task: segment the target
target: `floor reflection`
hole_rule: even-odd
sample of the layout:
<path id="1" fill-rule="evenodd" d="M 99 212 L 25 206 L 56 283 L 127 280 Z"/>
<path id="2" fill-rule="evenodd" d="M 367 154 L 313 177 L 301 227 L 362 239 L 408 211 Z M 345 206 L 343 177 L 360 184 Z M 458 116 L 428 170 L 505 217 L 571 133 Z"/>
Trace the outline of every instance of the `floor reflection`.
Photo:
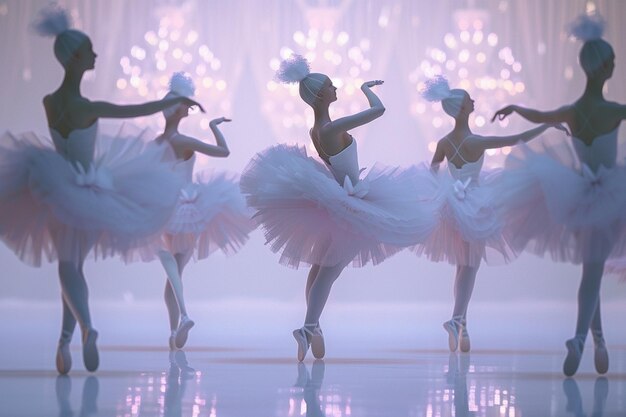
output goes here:
<path id="1" fill-rule="evenodd" d="M 295 383 L 288 391 L 288 395 L 286 412 L 278 411 L 277 416 L 284 416 L 293 417 L 297 416 L 316 417 L 334 417 L 351 416 L 351 396 L 347 394 L 338 386 L 331 385 L 327 387 L 323 387 L 326 365 L 324 360 L 318 359 L 313 362 L 310 372 L 306 364 L 302 363 L 297 363 L 297 375 Z"/>
<path id="2" fill-rule="evenodd" d="M 518 417 L 522 415 L 521 410 L 516 405 L 515 385 L 492 381 L 491 378 L 478 377 L 476 373 L 478 368 L 472 362 L 470 353 L 449 353 L 447 366 L 444 366 L 445 388 L 438 387 L 435 380 L 428 392 L 428 397 L 425 408 L 418 408 L 418 415 L 428 417 L 484 417 L 496 415 L 502 417 Z"/>
<path id="3" fill-rule="evenodd" d="M 169 367 L 167 372 L 155 373 L 141 373 L 126 390 L 125 398 L 118 403 L 116 417 L 133 417 L 146 415 L 168 417 L 180 417 L 189 415 L 195 417 L 202 415 L 216 416 L 215 398 L 209 401 L 201 391 L 200 386 L 202 379 L 202 372 L 196 370 L 189 365 L 184 351 L 169 352 Z M 188 385 L 192 385 L 193 396 L 190 403 L 182 400 L 187 397 Z"/>
<path id="4" fill-rule="evenodd" d="M 565 394 L 567 400 L 566 407 L 566 411 L 577 417 L 585 417 L 589 416 L 594 417 L 603 417 L 609 391 L 609 383 L 607 377 L 599 377 L 595 380 L 593 392 L 593 404 L 591 413 L 587 415 L 584 411 L 583 402 L 578 385 L 575 379 L 568 378 L 563 381 L 563 391 Z"/>
<path id="5" fill-rule="evenodd" d="M 96 416 L 98 412 L 97 404 L 97 400 L 99 389 L 99 382 L 97 377 L 93 376 L 89 376 L 84 380 L 80 408 L 79 412 L 77 415 L 81 417 Z M 56 377 L 55 386 L 55 390 L 56 398 L 59 410 L 59 417 L 72 417 L 75 415 L 70 398 L 72 389 L 72 378 L 67 375 L 61 375 Z"/>
<path id="6" fill-rule="evenodd" d="M 615 350 L 613 370 L 605 377 L 597 377 L 593 372 L 583 372 L 571 379 L 563 379 L 560 373 L 562 352 L 499 353 L 474 352 L 470 355 L 435 351 L 417 351 L 388 354 L 373 352 L 368 356 L 338 356 L 312 362 L 296 363 L 293 357 L 269 351 L 242 352 L 180 351 L 171 353 L 155 350 L 114 351 L 106 355 L 108 368 L 93 375 L 78 371 L 70 376 L 57 376 L 53 370 L 0 369 L 0 417 L 98 416 L 115 417 L 246 417 L 250 416 L 285 417 L 601 417 L 626 416 L 626 350 Z"/>

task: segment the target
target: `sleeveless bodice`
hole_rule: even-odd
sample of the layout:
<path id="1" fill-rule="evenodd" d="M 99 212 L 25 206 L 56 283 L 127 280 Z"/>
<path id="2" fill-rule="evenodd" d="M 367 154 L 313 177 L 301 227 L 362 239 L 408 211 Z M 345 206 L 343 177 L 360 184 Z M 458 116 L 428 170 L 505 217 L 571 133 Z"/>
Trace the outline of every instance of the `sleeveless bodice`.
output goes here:
<path id="1" fill-rule="evenodd" d="M 473 182 L 477 183 L 479 178 L 480 173 L 483 165 L 484 159 L 484 153 L 477 161 L 471 162 L 466 162 L 461 168 L 457 168 L 454 164 L 448 161 L 449 171 L 452 177 L 458 180 L 463 181 L 468 180 L 466 179 L 471 178 Z"/>
<path id="2" fill-rule="evenodd" d="M 607 168 L 611 168 L 616 164 L 617 150 L 617 139 L 618 127 L 612 131 L 596 137 L 589 145 L 585 144 L 582 140 L 572 136 L 574 149 L 580 162 L 588 166 L 592 171 L 596 172 L 601 165 Z"/>
<path id="3" fill-rule="evenodd" d="M 350 144 L 336 155 L 328 156 L 328 166 L 337 181 L 342 185 L 346 176 L 349 177 L 353 185 L 357 184 L 359 180 L 359 173 L 360 175 L 358 160 L 356 141 L 353 138 Z"/>
<path id="4" fill-rule="evenodd" d="M 98 123 L 96 122 L 86 128 L 82 129 L 76 129 L 70 132 L 69 136 L 65 138 L 53 128 L 49 128 L 56 151 L 66 159 L 71 162 L 79 162 L 87 170 L 92 162 L 94 157 L 96 140 L 98 128 Z"/>
<path id="5" fill-rule="evenodd" d="M 185 160 L 179 160 L 176 164 L 177 169 L 184 173 L 184 177 L 187 182 L 192 182 L 193 178 L 193 171 L 196 158 L 195 152 L 189 159 Z"/>

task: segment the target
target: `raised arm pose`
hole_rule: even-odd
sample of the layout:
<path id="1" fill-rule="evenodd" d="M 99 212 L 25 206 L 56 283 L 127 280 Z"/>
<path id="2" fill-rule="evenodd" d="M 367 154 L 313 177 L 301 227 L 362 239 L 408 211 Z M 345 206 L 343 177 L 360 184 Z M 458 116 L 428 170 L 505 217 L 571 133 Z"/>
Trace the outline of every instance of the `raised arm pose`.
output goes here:
<path id="1" fill-rule="evenodd" d="M 454 288 L 455 302 L 451 319 L 443 324 L 444 329 L 449 333 L 449 351 L 459 350 L 466 352 L 470 350 L 470 341 L 467 329 L 467 311 L 481 259 L 487 259 L 487 248 L 497 251 L 507 260 L 511 252 L 502 232 L 503 222 L 496 205 L 499 198 L 492 186 L 495 175 L 481 174 L 485 151 L 526 142 L 536 137 L 552 126 L 564 130 L 563 126 L 546 124 L 516 135 L 506 136 L 481 136 L 472 132 L 468 124 L 469 116 L 474 111 L 474 102 L 466 91 L 461 89 L 450 89 L 448 82 L 444 77 L 439 76 L 427 82 L 422 95 L 428 101 L 440 101 L 445 112 L 455 120 L 455 128 L 438 142 L 431 164 L 431 169 L 437 173 L 440 164 L 446 159 L 450 174 L 440 173 L 433 185 L 438 188 L 430 193 L 439 196 L 437 211 L 438 224 L 426 242 L 413 248 L 419 254 L 424 254 L 432 261 L 446 261 L 457 266 Z"/>
<path id="2" fill-rule="evenodd" d="M 309 135 L 324 165 L 307 156 L 303 148 L 284 145 L 275 146 L 256 155 L 242 174 L 240 185 L 250 207 L 256 210 L 255 218 L 264 228 L 267 241 L 274 252 L 281 252 L 281 262 L 297 268 L 302 262 L 311 265 L 306 285 L 305 295 L 307 309 L 303 327 L 292 331 L 298 346 L 298 360 L 303 361 L 310 344 L 315 358 L 323 358 L 325 350 L 319 320 L 334 282 L 349 263 L 359 267 L 369 262 L 379 263 L 403 247 L 414 244 L 430 230 L 431 224 L 430 218 L 422 212 L 416 198 L 411 196 L 412 178 L 407 171 L 373 169 L 361 179 L 357 156 L 357 142 L 347 131 L 372 121 L 383 115 L 385 109 L 380 99 L 371 89 L 384 83 L 380 81 L 365 82 L 361 89 L 370 104 L 369 108 L 356 114 L 335 120 L 330 119 L 329 106 L 337 99 L 336 88 L 328 76 L 310 72 L 308 62 L 301 56 L 295 55 L 282 63 L 276 77 L 281 81 L 299 83 L 300 97 L 314 109 L 315 120 Z"/>
<path id="3" fill-rule="evenodd" d="M 584 42 L 578 59 L 587 77 L 586 87 L 581 97 L 572 104 L 563 106 L 553 111 L 541 111 L 515 106 L 508 106 L 496 112 L 493 119 L 502 119 L 513 113 L 517 113 L 528 120 L 537 123 L 566 123 L 572 133 L 572 143 L 577 159 L 565 164 L 545 154 L 537 154 L 527 150 L 522 160 L 511 156 L 511 163 L 517 165 L 517 169 L 511 170 L 511 191 L 536 184 L 539 191 L 534 198 L 523 198 L 527 193 L 508 199 L 513 216 L 510 222 L 513 245 L 541 255 L 547 252 L 556 260 L 583 264 L 582 277 L 578 294 L 578 311 L 575 336 L 566 342 L 567 354 L 563 367 L 564 374 L 570 376 L 577 372 L 587 334 L 591 328 L 595 346 L 595 368 L 601 374 L 608 371 L 608 355 L 602 331 L 600 308 L 600 287 L 606 258 L 626 254 L 626 178 L 623 167 L 616 165 L 617 135 L 619 125 L 626 116 L 626 106 L 605 100 L 602 89 L 613 74 L 615 57 L 611 44 L 601 39 L 605 22 L 598 16 L 584 16 L 578 18 L 570 27 L 571 34 Z"/>
<path id="4" fill-rule="evenodd" d="M 169 316 L 171 334 L 169 340 L 170 350 L 181 349 L 186 342 L 189 330 L 195 324 L 188 316 L 183 296 L 182 275 L 184 268 L 192 257 L 198 260 L 205 258 L 217 248 L 228 254 L 236 251 L 246 242 L 253 225 L 243 197 L 235 180 L 224 174 L 198 176 L 197 180 L 193 182 L 193 170 L 196 158 L 196 152 L 213 157 L 227 157 L 230 153 L 224 137 L 218 126 L 231 120 L 224 117 L 212 120 L 209 125 L 217 145 L 212 145 L 180 133 L 178 129 L 181 120 L 188 116 L 189 104 L 181 103 L 168 108 L 163 111 L 166 122 L 165 131 L 155 140 L 169 145 L 176 161 L 176 168 L 184 173 L 186 183 L 181 191 L 175 211 L 167 226 L 163 238 L 163 249 L 158 252 L 159 258 L 167 274 L 168 280 L 166 284 L 164 296 Z M 176 73 L 171 77 L 170 90 L 164 99 L 176 97 L 189 97 L 193 95 L 195 88 L 192 80 L 181 73 Z"/>
<path id="5" fill-rule="evenodd" d="M 179 103 L 198 104 L 186 98 L 179 97 L 136 105 L 120 106 L 105 102 L 92 102 L 81 95 L 80 86 L 84 73 L 94 68 L 96 55 L 88 35 L 70 28 L 69 13 L 53 4 L 42 10 L 34 26 L 38 33 L 55 37 L 54 53 L 66 72 L 60 87 L 43 100 L 53 144 L 32 134 L 10 135 L 2 143 L 0 151 L 0 227 L 3 240 L 24 261 L 39 266 L 43 257 L 58 261 L 63 307 L 63 321 L 56 359 L 57 370 L 64 375 L 72 367 L 69 345 L 77 320 L 81 328 L 85 368 L 94 372 L 100 363 L 96 345 L 97 333 L 93 328 L 88 305 L 88 290 L 83 271 L 83 264 L 89 252 L 102 256 L 126 252 L 143 244 L 162 228 L 173 211 L 182 181 L 181 175 L 173 173 L 169 163 L 162 163 L 163 150 L 155 146 L 149 149 L 135 137 L 130 141 L 100 139 L 96 150 L 99 118 L 124 118 L 152 114 Z"/>

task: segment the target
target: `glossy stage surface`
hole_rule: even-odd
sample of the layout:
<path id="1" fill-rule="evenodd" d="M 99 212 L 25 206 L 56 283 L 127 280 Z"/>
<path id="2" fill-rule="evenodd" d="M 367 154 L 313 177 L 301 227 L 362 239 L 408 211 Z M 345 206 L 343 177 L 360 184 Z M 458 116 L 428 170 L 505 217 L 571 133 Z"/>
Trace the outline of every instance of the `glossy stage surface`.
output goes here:
<path id="1" fill-rule="evenodd" d="M 269 306 L 255 316 L 232 314 L 229 321 L 220 320 L 215 310 L 197 305 L 190 306 L 198 323 L 191 333 L 187 350 L 170 353 L 166 346 L 166 322 L 160 305 L 129 308 L 94 305 L 94 312 L 99 318 L 101 367 L 94 375 L 84 371 L 79 338 L 75 335 L 72 348 L 73 366 L 69 376 L 58 376 L 53 365 L 58 307 L 53 305 L 27 309 L 7 302 L 0 310 L 4 318 L 0 325 L 3 336 L 0 348 L 0 416 L 30 416 L 204 416 L 208 417 L 249 416 L 351 416 L 396 417 L 497 416 L 501 417 L 542 416 L 626 416 L 626 347 L 622 342 L 624 325 L 615 323 L 621 315 L 607 307 L 606 317 L 611 365 L 607 375 L 598 377 L 593 368 L 593 345 L 588 339 L 579 373 L 573 378 L 564 378 L 561 371 L 564 354 L 564 324 L 572 319 L 560 316 L 558 305 L 551 314 L 536 308 L 525 317 L 520 313 L 512 316 L 509 327 L 477 306 L 471 331 L 473 347 L 470 354 L 450 354 L 447 350 L 447 335 L 433 318 L 446 312 L 447 306 L 410 310 L 401 316 L 422 317 L 411 326 L 407 319 L 386 326 L 367 317 L 371 326 L 357 323 L 360 311 L 332 306 L 329 315 L 342 320 L 326 324 L 327 359 L 315 361 L 310 354 L 302 365 L 297 363 L 288 319 L 268 323 Z M 540 315 L 546 318 L 534 332 L 529 327 Z"/>

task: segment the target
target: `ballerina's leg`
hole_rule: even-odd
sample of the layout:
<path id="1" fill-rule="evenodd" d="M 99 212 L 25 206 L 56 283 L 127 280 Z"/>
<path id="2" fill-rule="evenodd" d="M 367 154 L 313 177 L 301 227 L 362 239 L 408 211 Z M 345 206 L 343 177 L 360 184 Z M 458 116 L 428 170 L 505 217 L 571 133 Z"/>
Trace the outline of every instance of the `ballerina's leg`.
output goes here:
<path id="1" fill-rule="evenodd" d="M 99 357 L 96 345 L 96 341 L 98 334 L 92 327 L 88 299 L 88 287 L 83 272 L 83 265 L 86 254 L 80 254 L 78 261 L 59 261 L 59 275 L 61 284 L 64 307 L 67 306 L 75 320 L 79 323 L 82 332 L 83 352 L 83 358 L 85 366 L 88 371 L 95 371 L 99 365 Z M 64 319 L 63 323 L 64 331 L 69 331 L 71 324 L 71 320 L 64 311 Z M 58 358 L 60 352 L 57 353 L 57 368 L 59 365 Z"/>
<path id="2" fill-rule="evenodd" d="M 309 330 L 313 330 L 318 322 L 329 296 L 333 284 L 350 261 L 343 262 L 331 267 L 320 267 L 316 276 L 310 288 L 308 297 L 307 310 L 305 318 L 305 325 Z"/>
<path id="3" fill-rule="evenodd" d="M 594 317 L 599 306 L 599 295 L 602 277 L 604 269 L 604 261 L 590 262 L 583 263 L 583 271 L 578 293 L 578 307 L 575 337 L 566 341 L 566 345 L 568 352 L 563 365 L 563 371 L 566 376 L 571 376 L 576 373 L 581 359 L 586 338 Z M 600 320 L 599 314 L 597 319 Z"/>
<path id="4" fill-rule="evenodd" d="M 173 331 L 170 337 L 170 348 L 182 349 L 187 341 L 189 331 L 195 324 L 188 316 L 185 304 L 182 280 L 182 271 L 189 260 L 192 254 L 180 254 L 172 255 L 170 252 L 162 250 L 158 255 L 167 275 L 169 287 L 166 285 L 165 295 L 168 312 L 170 319 L 170 326 Z M 172 295 L 176 302 L 177 309 L 173 308 Z M 180 313 L 180 321 L 177 320 Z M 175 319 L 177 325 L 174 327 Z"/>
<path id="5" fill-rule="evenodd" d="M 305 290 L 305 300 L 308 306 L 310 292 L 312 286 L 316 279 L 320 269 L 320 265 L 313 265 L 310 270 L 308 274 Z"/>

